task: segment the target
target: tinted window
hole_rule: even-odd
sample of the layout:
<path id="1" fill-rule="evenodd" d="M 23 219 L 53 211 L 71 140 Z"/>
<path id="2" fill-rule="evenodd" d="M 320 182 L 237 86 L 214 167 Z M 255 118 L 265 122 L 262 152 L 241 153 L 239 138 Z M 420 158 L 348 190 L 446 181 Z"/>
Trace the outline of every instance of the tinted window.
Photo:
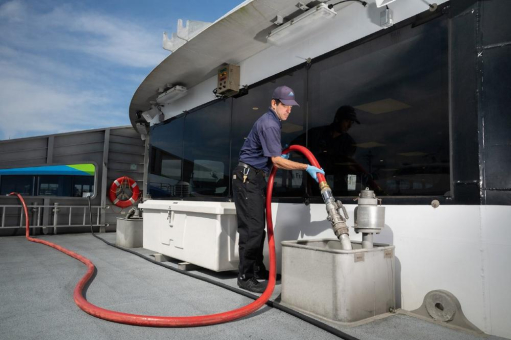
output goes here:
<path id="1" fill-rule="evenodd" d="M 12 175 L 4 175 L 0 177 L 0 195 L 7 195 L 12 192 L 17 192 L 23 195 L 34 195 L 33 188 L 34 176 Z"/>
<path id="2" fill-rule="evenodd" d="M 183 182 L 189 185 L 189 193 L 191 197 L 213 196 L 226 197 L 229 193 L 230 172 L 229 165 L 229 149 L 231 108 L 232 99 L 219 101 L 190 113 L 186 115 L 184 133 L 184 152 L 183 175 Z"/>
<path id="3" fill-rule="evenodd" d="M 293 107 L 292 111 L 287 120 L 282 124 L 281 139 L 281 143 L 283 148 L 288 144 L 296 144 L 296 139 L 305 133 L 304 124 L 304 114 L 306 106 L 306 69 L 300 69 L 274 80 L 250 89 L 248 95 L 235 99 L 233 105 L 232 156 L 231 162 L 233 167 L 237 165 L 240 151 L 246 137 L 257 119 L 267 112 L 271 104 L 271 100 L 274 89 L 279 86 L 286 85 L 293 89 L 296 100 L 300 105 L 300 107 Z M 285 196 L 289 197 L 294 196 L 303 196 L 304 190 L 302 183 L 303 171 L 287 171 L 279 170 L 276 175 L 273 196 Z M 291 156 L 291 160 L 305 162 L 302 156 L 294 152 Z"/>
<path id="4" fill-rule="evenodd" d="M 161 124 L 153 126 L 151 130 L 151 140 L 149 177 L 148 186 L 148 191 L 152 198 L 157 198 L 181 197 L 187 194 L 188 186 L 183 184 L 181 180 L 183 139 L 184 117 L 178 117 Z"/>
<path id="5" fill-rule="evenodd" d="M 75 197 L 87 197 L 88 194 L 92 195 L 94 191 L 94 178 L 91 177 L 73 176 L 73 191 L 72 195 Z"/>
<path id="6" fill-rule="evenodd" d="M 69 188 L 71 185 L 71 178 L 63 176 L 39 176 L 39 185 L 37 195 L 40 196 L 63 196 L 63 193 L 69 190 Z"/>
<path id="7" fill-rule="evenodd" d="M 310 69 L 298 69 L 251 88 L 247 95 L 214 103 L 152 128 L 150 162 L 149 191 L 152 197 L 225 197 L 229 195 L 230 171 L 237 165 L 240 150 L 255 121 L 268 110 L 273 91 L 277 86 L 286 85 L 292 88 L 301 107 L 294 107 L 288 120 L 282 123 L 282 146 L 296 144 L 308 146 L 326 172 L 326 177 L 336 196 L 354 196 L 365 187 L 373 188 L 378 195 L 403 196 L 446 195 L 450 188 L 448 101 L 448 64 L 447 19 L 443 17 L 414 28 L 405 27 L 350 49 L 313 63 Z M 299 197 L 309 194 L 319 196 L 317 185 L 302 171 L 279 171 L 275 180 L 274 197 Z M 291 160 L 308 163 L 301 155 L 293 153 Z M 354 107 L 355 117 L 348 107 L 338 111 L 343 106 Z"/>
<path id="8" fill-rule="evenodd" d="M 450 189 L 449 170 L 448 76 L 448 52 L 446 19 L 442 18 L 415 28 L 406 27 L 314 64 L 310 68 L 308 146 L 326 171 L 327 181 L 337 196 L 353 196 L 366 187 L 376 190 L 379 195 L 445 195 Z M 354 106 L 359 125 L 345 109 L 336 115 L 337 109 L 346 105 Z M 319 196 L 319 190 L 313 184 L 312 193 Z"/>

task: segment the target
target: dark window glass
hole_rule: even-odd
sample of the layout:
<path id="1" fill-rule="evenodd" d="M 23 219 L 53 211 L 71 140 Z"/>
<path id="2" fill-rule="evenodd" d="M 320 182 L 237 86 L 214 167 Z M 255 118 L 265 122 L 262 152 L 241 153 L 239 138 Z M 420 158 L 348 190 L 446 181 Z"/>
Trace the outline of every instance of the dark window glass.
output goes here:
<path id="1" fill-rule="evenodd" d="M 149 173 L 148 189 L 149 195 L 153 198 L 165 198 L 186 196 L 189 187 L 181 181 L 183 138 L 184 118 L 183 116 L 169 120 L 163 124 L 156 125 L 152 127 L 151 132 L 150 166 Z"/>
<path id="2" fill-rule="evenodd" d="M 406 27 L 314 64 L 310 70 L 308 147 L 315 155 L 326 172 L 327 181 L 337 196 L 353 196 L 366 187 L 373 189 L 380 195 L 444 195 L 450 190 L 449 155 L 448 80 L 448 57 L 447 24 L 445 17 L 414 28 Z M 356 108 L 356 116 L 360 124 L 353 121 L 353 115 L 344 110 L 336 116 L 337 110 L 346 104 Z M 320 195 L 316 185 L 312 185 L 313 195 Z"/>
<path id="3" fill-rule="evenodd" d="M 90 194 L 92 197 L 94 190 L 94 177 L 78 176 L 74 176 L 72 177 L 73 185 L 73 191 L 70 196 L 77 197 L 85 197 Z"/>
<path id="4" fill-rule="evenodd" d="M 300 69 L 274 80 L 250 89 L 248 95 L 234 99 L 233 109 L 232 150 L 232 156 L 231 163 L 234 168 L 237 165 L 241 148 L 253 125 L 257 119 L 267 112 L 270 106 L 273 92 L 276 87 L 284 85 L 289 86 L 295 93 L 296 100 L 300 105 L 300 107 L 294 106 L 287 120 L 282 123 L 281 142 L 283 149 L 286 145 L 297 144 L 305 145 L 304 115 L 306 104 L 306 69 Z M 296 170 L 289 171 L 285 170 L 278 170 L 275 178 L 275 182 L 273 194 L 274 197 L 301 197 L 304 193 L 304 188 L 302 181 L 305 172 Z M 306 162 L 300 154 L 292 153 L 290 160 L 301 162 Z"/>
<path id="5" fill-rule="evenodd" d="M 37 196 L 63 196 L 67 192 L 66 187 L 69 188 L 71 183 L 71 178 L 68 176 L 39 176 L 39 182 Z"/>
<path id="6" fill-rule="evenodd" d="M 187 114 L 185 119 L 184 140 L 183 182 L 189 185 L 189 194 L 193 197 L 213 196 L 224 197 L 228 196 L 230 179 L 229 170 L 229 146 L 231 109 L 232 99 L 217 102 Z"/>
<path id="7" fill-rule="evenodd" d="M 12 175 L 5 175 L 0 177 L 1 184 L 0 189 L 0 195 L 6 195 L 12 192 L 17 192 L 23 195 L 34 195 L 33 190 L 34 176 Z"/>
<path id="8" fill-rule="evenodd" d="M 38 196 L 48 196 L 71 197 L 84 197 L 85 194 L 93 194 L 94 190 L 94 177 L 90 176 L 72 176 L 60 175 L 62 176 L 54 175 L 45 175 L 41 176 L 35 176 L 38 183 L 38 190 L 36 194 Z"/>
<path id="9" fill-rule="evenodd" d="M 43 176 L 31 175 L 7 175 L 1 177 L 1 186 L 0 193 L 3 195 L 14 191 L 29 196 L 49 196 L 72 197 L 83 197 L 83 195 L 89 193 L 92 195 L 94 191 L 94 176 L 75 176 L 57 175 L 51 176 L 47 175 Z M 34 182 L 36 185 L 36 192 L 34 192 Z"/>

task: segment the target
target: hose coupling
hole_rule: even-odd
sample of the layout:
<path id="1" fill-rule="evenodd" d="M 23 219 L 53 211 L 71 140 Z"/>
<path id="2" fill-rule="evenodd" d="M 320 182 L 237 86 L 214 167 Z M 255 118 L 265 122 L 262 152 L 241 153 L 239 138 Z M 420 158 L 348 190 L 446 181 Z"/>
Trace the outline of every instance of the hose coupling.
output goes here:
<path id="1" fill-rule="evenodd" d="M 323 181 L 319 183 L 319 184 L 320 191 L 324 191 L 322 190 L 326 188 L 330 189 L 330 188 L 326 181 Z"/>
<path id="2" fill-rule="evenodd" d="M 336 237 L 340 239 L 343 234 L 349 234 L 349 230 L 345 222 L 341 223 L 339 223 L 335 225 L 332 226 L 333 229 L 336 236 Z"/>
<path id="3" fill-rule="evenodd" d="M 350 240 L 349 239 L 349 230 L 347 226 L 346 221 L 349 217 L 345 208 L 339 200 L 336 201 L 332 194 L 330 187 L 326 184 L 321 191 L 322 197 L 326 205 L 327 218 L 331 223 L 332 227 L 337 238 L 341 241 L 343 249 L 348 250 L 352 249 Z"/>

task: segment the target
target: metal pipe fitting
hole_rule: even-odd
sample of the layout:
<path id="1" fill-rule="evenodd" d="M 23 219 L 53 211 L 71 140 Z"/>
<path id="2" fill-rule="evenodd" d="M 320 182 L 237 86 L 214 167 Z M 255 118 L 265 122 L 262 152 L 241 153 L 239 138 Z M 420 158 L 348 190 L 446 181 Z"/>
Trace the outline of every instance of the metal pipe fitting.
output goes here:
<path id="1" fill-rule="evenodd" d="M 351 242 L 349 236 L 349 230 L 347 226 L 346 221 L 349 217 L 345 208 L 340 201 L 336 201 L 333 196 L 330 187 L 326 184 L 324 184 L 321 189 L 321 193 L 323 200 L 326 205 L 326 210 L 328 214 L 327 219 L 331 222 L 333 230 L 336 236 L 341 242 L 341 248 L 344 250 L 352 250 Z M 343 214 L 340 213 L 342 209 Z"/>
<path id="2" fill-rule="evenodd" d="M 373 238 L 373 234 L 371 233 L 363 233 L 362 236 L 362 247 L 365 249 L 371 249 L 374 247 Z"/>
<path id="3" fill-rule="evenodd" d="M 373 248 L 373 234 L 379 233 L 384 226 L 385 220 L 385 208 L 381 206 L 381 200 L 376 198 L 374 191 L 370 190 L 367 188 L 359 193 L 358 205 L 355 209 L 355 217 L 354 228 L 357 233 L 362 232 L 363 239 L 362 244 L 363 248 L 369 249 Z"/>

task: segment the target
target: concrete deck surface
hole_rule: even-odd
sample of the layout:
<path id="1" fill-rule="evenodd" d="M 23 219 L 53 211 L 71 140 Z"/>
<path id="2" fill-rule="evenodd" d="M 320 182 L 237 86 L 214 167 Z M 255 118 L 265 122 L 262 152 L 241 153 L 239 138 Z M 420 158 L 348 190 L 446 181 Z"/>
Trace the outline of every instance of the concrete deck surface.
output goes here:
<path id="1" fill-rule="evenodd" d="M 338 339 L 334 335 L 279 310 L 265 306 L 252 315 L 229 323 L 204 327 L 188 328 L 152 328 L 118 324 L 93 317 L 80 310 L 73 301 L 73 291 L 76 284 L 86 271 L 86 267 L 80 262 L 52 248 L 27 241 L 23 236 L 0 237 L 0 340 L 24 339 L 185 339 Z M 97 274 L 87 292 L 88 301 L 103 308 L 129 313 L 168 316 L 183 316 L 219 313 L 244 306 L 253 300 L 227 290 L 172 271 L 110 246 L 88 234 L 67 234 L 51 236 L 36 236 L 67 248 L 90 259 L 97 266 Z M 339 328 L 344 332 L 361 339 L 425 339 L 465 340 L 502 339 L 492 336 L 482 336 L 455 330 L 409 316 L 398 314 L 360 326 Z M 236 272 L 216 273 L 201 268 L 194 272 L 236 287 Z M 115 244 L 115 233 L 98 235 Z M 279 282 L 271 299 L 279 298 L 280 288 Z M 152 252 L 137 247 L 138 252 L 148 255 Z"/>

